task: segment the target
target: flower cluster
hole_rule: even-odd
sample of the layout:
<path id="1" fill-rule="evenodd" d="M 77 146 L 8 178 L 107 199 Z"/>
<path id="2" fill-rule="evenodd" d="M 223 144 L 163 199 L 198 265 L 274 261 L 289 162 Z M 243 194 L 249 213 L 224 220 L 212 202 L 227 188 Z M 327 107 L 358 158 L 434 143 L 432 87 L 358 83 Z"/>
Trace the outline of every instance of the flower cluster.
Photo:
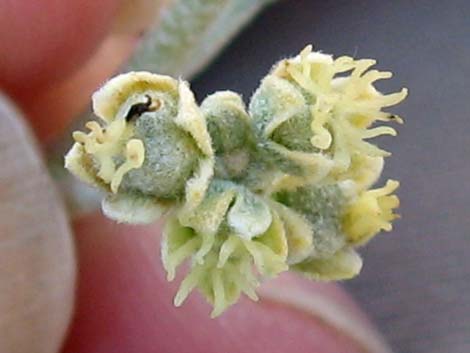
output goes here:
<path id="1" fill-rule="evenodd" d="M 389 180 L 383 188 L 370 189 L 381 174 L 384 157 L 390 154 L 365 140 L 383 134 L 396 135 L 395 130 L 387 126 L 371 127 L 377 121 L 402 122 L 401 118 L 381 110 L 405 99 L 406 90 L 384 96 L 373 87 L 375 81 L 390 77 L 391 73 L 368 70 L 376 62 L 345 57 L 336 58 L 314 51 L 308 45 L 298 56 L 280 61 L 263 80 L 246 107 L 238 94 L 228 91 L 213 93 L 198 106 L 187 83 L 170 77 L 142 72 L 131 72 L 112 79 L 93 96 L 94 111 L 102 121 L 86 123 L 89 133 L 74 132 L 75 143 L 66 157 L 66 167 L 79 178 L 106 191 L 102 207 L 107 216 L 121 222 L 150 223 L 166 214 L 162 245 L 162 258 L 169 280 L 173 280 L 180 264 L 189 263 L 189 270 L 174 300 L 178 307 L 196 287 L 213 306 L 213 317 L 237 301 L 242 293 L 256 301 L 256 288 L 262 278 L 271 277 L 288 270 L 298 271 L 310 278 L 321 280 L 337 280 L 351 278 L 359 273 L 363 262 L 355 249 L 383 230 L 390 231 L 399 201 L 393 193 L 399 182 Z"/>

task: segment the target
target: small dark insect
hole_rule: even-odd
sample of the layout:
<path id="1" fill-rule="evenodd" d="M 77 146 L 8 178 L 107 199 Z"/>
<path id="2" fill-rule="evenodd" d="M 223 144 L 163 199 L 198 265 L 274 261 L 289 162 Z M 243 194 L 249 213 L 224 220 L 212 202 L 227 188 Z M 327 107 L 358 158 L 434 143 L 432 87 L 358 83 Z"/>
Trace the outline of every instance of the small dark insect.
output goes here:
<path id="1" fill-rule="evenodd" d="M 158 101 L 154 102 L 153 103 L 151 98 L 149 95 L 145 95 L 146 101 L 147 102 L 139 103 L 132 105 L 127 114 L 125 118 L 127 122 L 128 122 L 146 112 L 153 111 L 157 110 L 160 106 L 161 103 Z"/>
<path id="2" fill-rule="evenodd" d="M 404 123 L 403 122 L 403 120 L 397 115 L 390 115 L 389 118 L 389 120 L 394 121 L 400 124 Z"/>

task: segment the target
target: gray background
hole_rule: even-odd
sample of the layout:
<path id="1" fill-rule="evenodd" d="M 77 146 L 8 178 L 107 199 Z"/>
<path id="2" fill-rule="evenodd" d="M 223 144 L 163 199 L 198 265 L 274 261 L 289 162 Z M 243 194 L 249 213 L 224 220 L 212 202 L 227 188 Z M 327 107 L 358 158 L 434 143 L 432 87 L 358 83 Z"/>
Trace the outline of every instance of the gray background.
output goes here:
<path id="1" fill-rule="evenodd" d="M 243 93 L 247 101 L 262 77 L 276 60 L 298 52 L 306 43 L 313 43 L 316 48 L 328 53 L 378 59 L 378 68 L 392 71 L 396 74 L 391 81 L 378 86 L 385 91 L 396 90 L 405 85 L 411 91 L 407 101 L 394 110 L 405 118 L 407 124 L 398 127 L 400 135 L 395 138 L 384 138 L 379 142 L 395 154 L 386 161 L 385 177 L 399 179 L 402 184 L 400 190 L 402 219 L 397 222 L 393 232 L 383 234 L 363 250 L 365 266 L 361 276 L 345 284 L 385 334 L 395 351 L 422 353 L 470 353 L 470 136 L 470 1 L 385 1 L 353 1 L 292 0 L 278 2 L 269 8 L 230 45 L 212 66 L 192 84 L 199 99 L 216 90 L 230 89 Z"/>

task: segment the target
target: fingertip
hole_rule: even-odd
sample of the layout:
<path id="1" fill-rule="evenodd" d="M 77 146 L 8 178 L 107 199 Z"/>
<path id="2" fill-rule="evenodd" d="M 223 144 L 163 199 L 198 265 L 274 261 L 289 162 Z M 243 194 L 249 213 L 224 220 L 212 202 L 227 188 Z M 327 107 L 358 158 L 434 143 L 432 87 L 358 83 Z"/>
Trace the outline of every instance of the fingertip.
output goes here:
<path id="1" fill-rule="evenodd" d="M 19 103 L 23 108 L 39 140 L 46 144 L 50 143 L 62 133 L 73 119 L 89 105 L 91 94 L 120 68 L 131 54 L 138 39 L 133 35 L 114 35 L 105 39 L 96 52 L 79 70 L 65 80 L 55 83 L 44 89 L 29 92 L 22 97 Z"/>
<path id="2" fill-rule="evenodd" d="M 58 195 L 36 148 L 34 139 L 23 122 L 22 118 L 13 104 L 0 95 L 0 159 L 2 163 L 0 170 L 0 313 L 0 352 L 27 353 L 31 352 L 44 353 L 56 352 L 62 343 L 72 312 L 75 283 L 75 260 L 70 229 L 63 205 Z"/>
<path id="3" fill-rule="evenodd" d="M 107 0 L 93 1 L 73 0 L 15 1 L 1 0 L 0 5 L 0 42 L 2 46 L 0 53 L 0 85 L 11 95 L 15 97 L 21 97 L 26 89 L 34 90 L 68 75 L 89 57 L 106 35 L 112 23 L 121 0 Z"/>

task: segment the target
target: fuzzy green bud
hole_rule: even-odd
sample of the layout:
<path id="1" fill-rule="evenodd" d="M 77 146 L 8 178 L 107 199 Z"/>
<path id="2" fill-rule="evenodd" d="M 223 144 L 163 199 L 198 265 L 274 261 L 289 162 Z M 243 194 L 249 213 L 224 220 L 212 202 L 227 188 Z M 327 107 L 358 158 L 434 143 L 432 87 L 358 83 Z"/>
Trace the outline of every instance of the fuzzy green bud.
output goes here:
<path id="1" fill-rule="evenodd" d="M 102 120 L 103 127 L 96 122 L 91 122 L 86 125 L 92 131 L 88 134 L 77 131 L 74 135 L 76 142 L 72 149 L 66 157 L 66 167 L 79 177 L 100 187 L 109 192 L 109 196 L 104 201 L 103 207 L 107 214 L 120 220 L 133 221 L 122 214 L 135 214 L 136 220 L 145 222 L 149 215 L 140 220 L 137 211 L 130 212 L 129 207 L 136 208 L 139 204 L 148 209 L 149 202 L 155 204 L 155 208 L 160 210 L 183 198 L 192 177 L 197 174 L 201 163 L 208 165 L 213 158 L 210 136 L 207 131 L 205 121 L 187 84 L 169 77 L 142 72 L 136 72 L 118 76 L 110 81 L 92 96 L 95 112 Z M 161 212 L 156 212 L 155 217 L 159 216 Z"/>
<path id="2" fill-rule="evenodd" d="M 215 174 L 219 177 L 224 178 L 236 178 L 241 176 L 250 162 L 252 146 L 254 141 L 251 129 L 251 119 L 239 94 L 229 91 L 222 92 L 217 92 L 205 98 L 201 105 L 201 110 L 207 122 L 208 130 L 212 140 L 212 144 L 216 158 Z"/>
<path id="3" fill-rule="evenodd" d="M 403 100 L 407 94 L 406 88 L 397 93 L 384 95 L 377 91 L 373 85 L 378 80 L 392 77 L 391 73 L 374 70 L 366 71 L 376 62 L 372 60 L 355 60 L 347 56 L 334 59 L 329 55 L 313 52 L 311 46 L 307 46 L 298 56 L 280 61 L 262 82 L 260 87 L 252 97 L 249 111 L 254 120 L 258 133 L 268 141 L 264 148 L 272 155 L 273 145 L 277 147 L 277 153 L 297 164 L 293 157 L 310 153 L 310 159 L 315 158 L 317 165 L 311 169 L 319 170 L 328 168 L 328 164 L 319 161 L 319 154 L 331 161 L 329 172 L 337 178 L 343 173 L 347 173 L 354 159 L 364 161 L 364 156 L 378 160 L 390 154 L 364 140 L 381 135 L 396 135 L 396 130 L 384 126 L 369 128 L 376 121 L 391 121 L 402 122 L 401 118 L 386 112 L 382 112 L 382 108 L 394 105 Z M 305 169 L 309 164 L 309 157 L 305 155 L 302 161 Z M 299 174 L 299 170 L 293 167 L 286 173 Z"/>

